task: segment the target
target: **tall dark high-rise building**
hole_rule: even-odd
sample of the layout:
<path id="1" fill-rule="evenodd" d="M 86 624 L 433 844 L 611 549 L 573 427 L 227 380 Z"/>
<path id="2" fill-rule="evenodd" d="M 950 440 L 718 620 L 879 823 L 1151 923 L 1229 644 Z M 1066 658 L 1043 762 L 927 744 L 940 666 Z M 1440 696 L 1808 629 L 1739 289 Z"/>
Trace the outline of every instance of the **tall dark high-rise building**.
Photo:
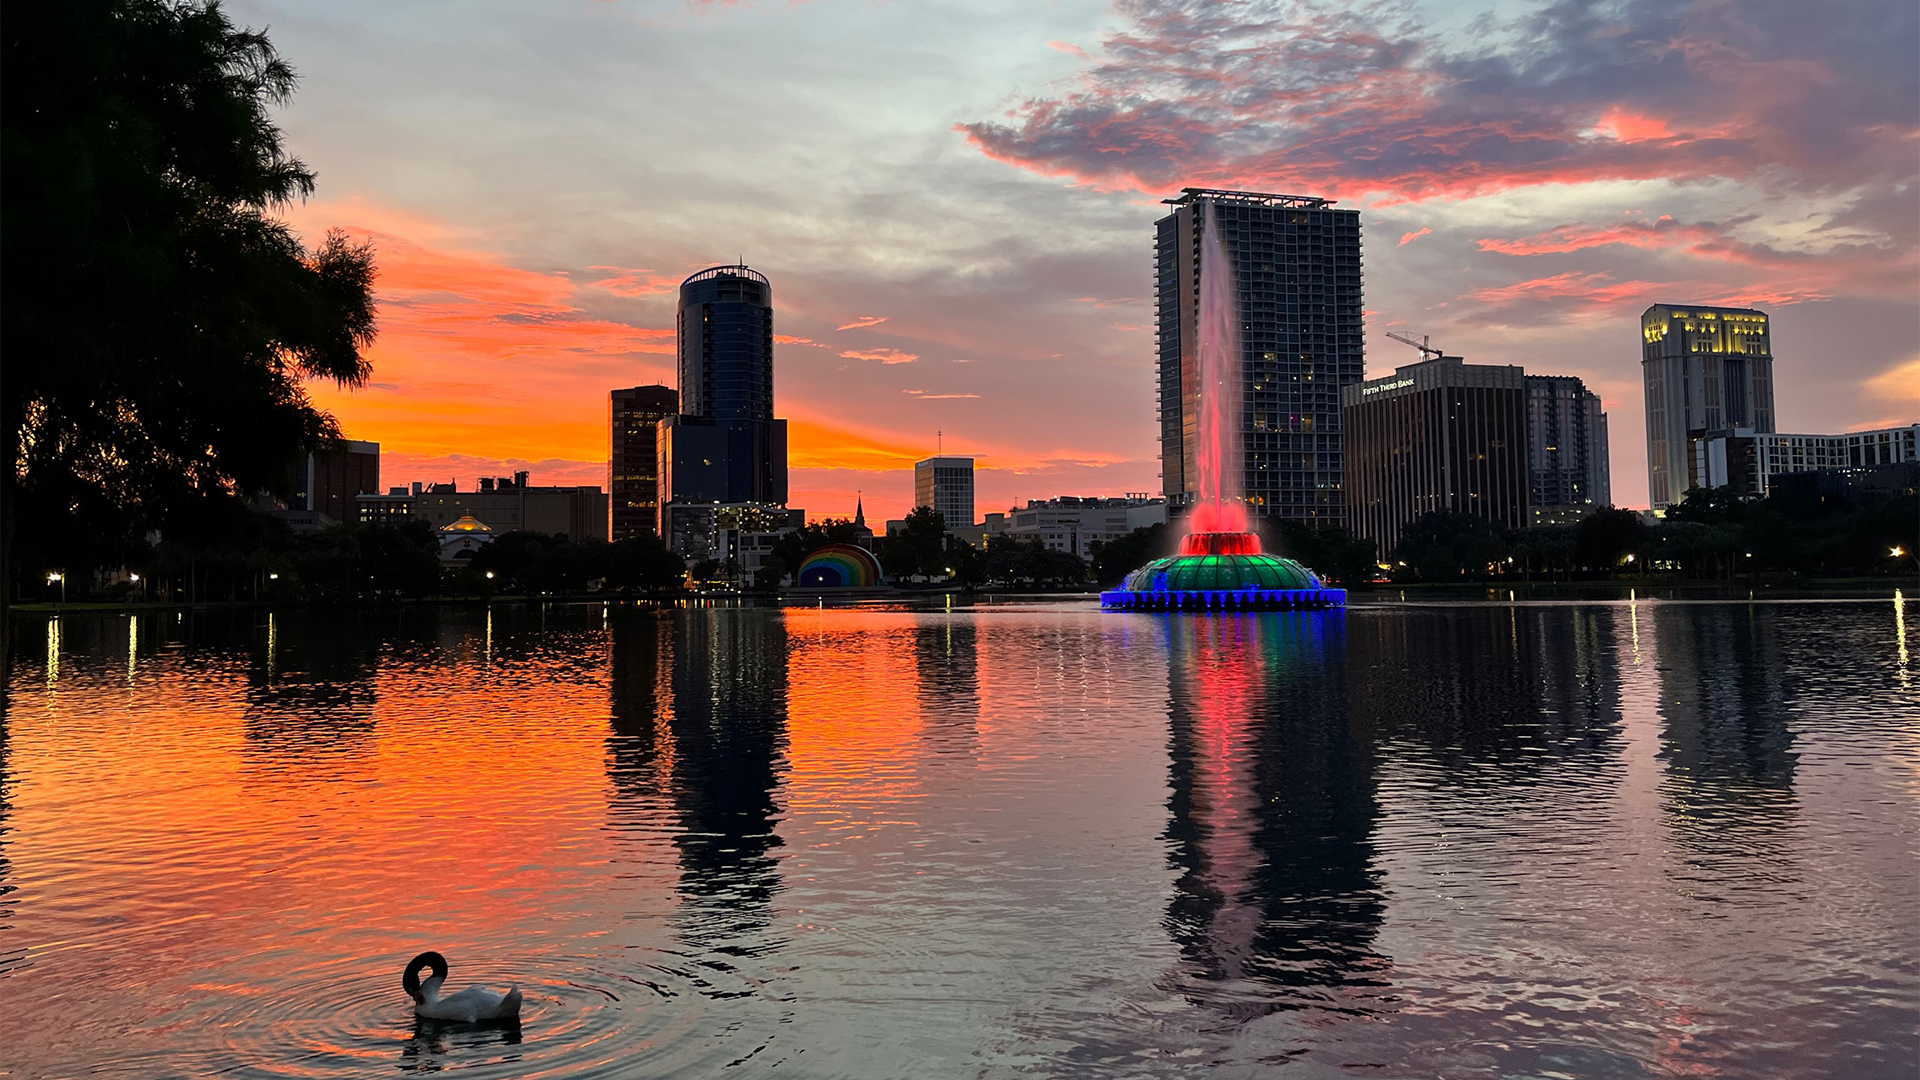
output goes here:
<path id="1" fill-rule="evenodd" d="M 615 541 L 654 532 L 658 525 L 659 485 L 657 434 L 659 423 L 678 412 L 678 393 L 663 384 L 612 390 L 610 394 L 608 489 L 610 496 L 610 537 Z"/>
<path id="2" fill-rule="evenodd" d="M 678 319 L 678 343 L 680 412 L 660 422 L 657 442 L 661 535 L 667 538 L 704 536 L 713 526 L 672 519 L 676 513 L 712 521 L 716 505 L 784 506 L 787 499 L 786 422 L 773 416 L 773 312 L 769 279 L 743 264 L 711 267 L 687 278 L 681 286 Z"/>
<path id="3" fill-rule="evenodd" d="M 1527 375 L 1524 380 L 1527 394 L 1527 419 L 1531 514 L 1534 524 L 1569 524 L 1591 510 L 1611 505 L 1607 421 L 1600 397 L 1587 389 L 1578 377 Z"/>
<path id="4" fill-rule="evenodd" d="M 1373 541 L 1383 561 L 1393 554 L 1405 525 L 1432 511 L 1450 511 L 1480 517 L 1508 530 L 1529 525 L 1526 387 L 1522 369 L 1514 366 L 1467 365 L 1458 357 L 1441 357 L 1398 368 L 1393 375 L 1348 386 L 1343 392 L 1347 464 L 1347 498 L 1352 531 L 1359 538 Z"/>
<path id="5" fill-rule="evenodd" d="M 1769 316 L 1755 309 L 1683 305 L 1653 305 L 1642 314 L 1643 376 L 1647 417 L 1649 496 L 1655 510 L 1680 502 L 1691 487 L 1706 486 L 1698 471 L 1696 446 L 1708 433 L 1743 428 L 1759 434 L 1775 432 Z"/>
<path id="6" fill-rule="evenodd" d="M 1202 240 L 1208 206 L 1213 210 L 1224 249 L 1234 267 L 1243 373 L 1241 441 L 1244 452 L 1244 491 L 1251 512 L 1285 519 L 1328 524 L 1344 522 L 1341 388 L 1362 381 L 1365 371 L 1359 211 L 1334 208 L 1330 199 L 1190 188 L 1167 202 L 1177 208 L 1156 224 L 1156 294 L 1159 410 L 1163 490 L 1174 508 L 1191 502 L 1198 487 L 1196 456 L 1199 415 L 1198 340 Z"/>

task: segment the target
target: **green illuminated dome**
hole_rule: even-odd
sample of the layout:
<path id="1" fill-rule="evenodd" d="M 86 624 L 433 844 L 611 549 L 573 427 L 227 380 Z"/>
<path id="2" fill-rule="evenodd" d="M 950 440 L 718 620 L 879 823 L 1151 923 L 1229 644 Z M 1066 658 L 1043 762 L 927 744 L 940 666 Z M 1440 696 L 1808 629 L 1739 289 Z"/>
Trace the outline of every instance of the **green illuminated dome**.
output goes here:
<path id="1" fill-rule="evenodd" d="M 1128 576 L 1121 589 L 1136 593 L 1241 591 L 1249 588 L 1261 590 L 1304 590 L 1325 588 L 1320 579 L 1310 570 L 1293 560 L 1266 554 L 1182 554 L 1152 561 Z"/>

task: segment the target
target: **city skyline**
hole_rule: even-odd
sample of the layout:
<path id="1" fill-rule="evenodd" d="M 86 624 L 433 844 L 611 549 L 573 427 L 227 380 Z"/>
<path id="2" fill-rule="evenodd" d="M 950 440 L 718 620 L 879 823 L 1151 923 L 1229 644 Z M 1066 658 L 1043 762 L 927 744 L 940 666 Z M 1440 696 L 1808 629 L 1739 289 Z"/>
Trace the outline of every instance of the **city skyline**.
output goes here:
<path id="1" fill-rule="evenodd" d="M 1071 5 L 970 16 L 842 5 L 606 6 L 538 15 L 477 11 L 458 20 L 343 4 L 316 12 L 247 2 L 231 8 L 238 21 L 268 27 L 304 80 L 284 119 L 290 142 L 320 174 L 322 197 L 290 212 L 310 237 L 335 224 L 377 243 L 383 318 L 372 386 L 352 395 L 314 388 L 352 437 L 382 441 L 394 476 L 480 475 L 530 469 L 553 484 L 603 482 L 605 388 L 672 381 L 672 289 L 687 273 L 740 255 L 783 283 L 780 411 L 792 421 L 793 504 L 841 517 L 862 489 L 875 517 L 898 516 L 912 503 L 910 467 L 947 431 L 946 451 L 978 457 L 982 507 L 1059 493 L 1157 490 L 1148 230 L 1165 196 L 1198 184 L 1327 194 L 1368 221 L 1366 369 L 1376 376 L 1406 360 L 1384 331 L 1421 333 L 1470 360 L 1581 376 L 1613 416 L 1614 502 L 1647 506 L 1636 313 L 1655 302 L 1764 306 L 1774 316 L 1782 429 L 1844 431 L 1909 419 L 1915 409 L 1912 162 L 1888 150 L 1915 128 L 1890 25 L 1913 16 L 1897 4 L 1818 20 L 1789 13 L 1676 13 L 1628 4 L 1609 35 L 1557 8 L 1497 19 L 1470 43 L 1462 16 L 1416 6 L 1368 40 L 1354 17 L 1299 8 L 1291 20 L 1248 6 L 1235 28 L 1153 5 Z M 1269 61 L 1329 49 L 1286 93 L 1231 100 L 1173 78 L 1175 59 L 1212 66 L 1231 84 L 1244 61 L 1223 51 L 1231 30 Z M 1348 75 L 1362 88 L 1344 121 L 1306 115 Z M 754 156 L 701 137 L 729 118 L 751 128 Z M 1364 125 L 1398 148 L 1384 159 L 1351 152 Z M 953 44 L 932 57 L 897 45 L 934 32 Z M 1432 132 L 1462 124 L 1473 133 L 1458 149 L 1435 145 Z M 1576 48 L 1592 55 L 1571 74 L 1548 74 Z M 1406 155 L 1425 146 L 1431 168 L 1409 170 Z M 895 87 L 879 110 L 867 90 Z M 1129 42 L 1166 48 L 1160 61 Z"/>

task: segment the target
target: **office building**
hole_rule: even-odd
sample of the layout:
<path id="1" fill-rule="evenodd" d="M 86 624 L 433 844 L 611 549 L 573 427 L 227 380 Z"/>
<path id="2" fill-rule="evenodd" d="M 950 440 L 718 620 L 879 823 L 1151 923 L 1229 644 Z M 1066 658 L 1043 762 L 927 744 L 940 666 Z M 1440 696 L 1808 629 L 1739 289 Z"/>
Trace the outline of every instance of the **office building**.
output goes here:
<path id="1" fill-rule="evenodd" d="M 1199 485 L 1196 464 L 1200 404 L 1197 365 L 1202 240 L 1207 207 L 1212 207 L 1224 250 L 1233 265 L 1241 328 L 1244 490 L 1251 512 L 1312 523 L 1337 524 L 1344 520 L 1341 388 L 1361 382 L 1365 373 L 1359 211 L 1337 208 L 1323 198 L 1189 188 L 1168 203 L 1177 208 L 1156 225 L 1156 302 L 1162 491 L 1176 510 L 1192 501 Z"/>
<path id="2" fill-rule="evenodd" d="M 375 442 L 346 440 L 333 446 L 312 452 L 294 470 L 293 493 L 287 508 L 294 511 L 312 511 L 323 515 L 333 523 L 353 521 L 357 516 L 357 495 L 379 492 L 379 444 Z"/>
<path id="3" fill-rule="evenodd" d="M 949 457 L 941 456 L 920 461 L 915 463 L 915 507 L 930 507 L 942 516 L 947 530 L 964 529 L 974 524 L 974 460 L 970 457 Z"/>
<path id="4" fill-rule="evenodd" d="M 1527 389 L 1523 371 L 1517 366 L 1467 365 L 1459 357 L 1441 357 L 1397 368 L 1395 374 L 1349 386 L 1342 393 L 1347 456 L 1346 487 L 1352 532 L 1361 539 L 1373 541 L 1381 561 L 1391 559 L 1406 525 L 1428 512 L 1449 511 L 1480 517 L 1505 530 L 1529 525 L 1529 483 L 1527 449 Z"/>
<path id="5" fill-rule="evenodd" d="M 1611 506 L 1607 420 L 1599 396 L 1589 391 L 1578 377 L 1526 375 L 1528 452 L 1531 525 L 1570 525 L 1595 509 Z"/>
<path id="6" fill-rule="evenodd" d="M 1643 358 L 1650 501 L 1657 511 L 1682 500 L 1690 487 L 1711 486 L 1697 470 L 1702 460 L 1694 445 L 1709 432 L 1742 429 L 1764 434 L 1776 429 L 1768 316 L 1760 310 L 1689 305 L 1653 305 L 1642 316 Z"/>
<path id="7" fill-rule="evenodd" d="M 1784 434 L 1738 428 L 1704 433 L 1694 440 L 1695 461 L 1690 469 L 1698 487 L 1728 487 L 1741 497 L 1765 498 L 1773 493 L 1778 478 L 1793 474 L 1853 469 L 1857 470 L 1920 461 L 1920 424 L 1831 435 Z"/>
<path id="8" fill-rule="evenodd" d="M 712 267 L 690 276 L 681 286 L 678 319 L 679 414 L 666 417 L 658 426 L 657 455 L 661 536 L 674 545 L 674 537 L 710 534 L 711 506 L 753 504 L 776 510 L 787 501 L 786 424 L 773 416 L 773 312 L 769 279 L 742 264 Z M 685 523 L 675 523 L 675 515 L 693 514 Z M 683 556 L 696 557 L 694 551 L 673 548 Z"/>
<path id="9" fill-rule="evenodd" d="M 659 524 L 658 424 L 679 411 L 677 391 L 662 384 L 611 390 L 609 416 L 610 443 L 607 490 L 610 506 L 609 535 L 614 541 L 653 533 Z"/>

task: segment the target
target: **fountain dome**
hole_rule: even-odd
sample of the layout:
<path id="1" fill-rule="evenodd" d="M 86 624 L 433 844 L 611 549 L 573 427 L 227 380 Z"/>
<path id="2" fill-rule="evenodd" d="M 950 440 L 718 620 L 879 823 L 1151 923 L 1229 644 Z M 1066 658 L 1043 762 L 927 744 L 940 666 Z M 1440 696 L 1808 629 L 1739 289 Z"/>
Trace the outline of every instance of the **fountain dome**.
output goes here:
<path id="1" fill-rule="evenodd" d="M 1152 561 L 1129 574 L 1119 588 L 1102 594 L 1103 607 L 1127 610 L 1275 610 L 1332 608 L 1345 605 L 1345 591 L 1327 587 L 1313 571 L 1293 560 L 1261 552 L 1256 536 L 1239 533 L 1198 533 L 1184 538 L 1181 553 Z"/>

